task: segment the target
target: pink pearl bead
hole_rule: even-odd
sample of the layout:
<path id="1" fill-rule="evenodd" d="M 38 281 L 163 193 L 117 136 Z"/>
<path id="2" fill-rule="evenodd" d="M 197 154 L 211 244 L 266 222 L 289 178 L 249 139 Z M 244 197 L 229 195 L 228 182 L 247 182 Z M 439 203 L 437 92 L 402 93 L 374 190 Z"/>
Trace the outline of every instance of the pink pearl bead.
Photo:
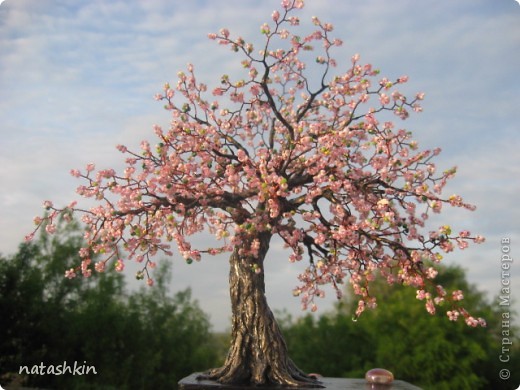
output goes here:
<path id="1" fill-rule="evenodd" d="M 365 377 L 366 381 L 371 384 L 389 384 L 393 382 L 394 378 L 393 374 L 389 371 L 381 368 L 375 368 L 366 372 Z"/>

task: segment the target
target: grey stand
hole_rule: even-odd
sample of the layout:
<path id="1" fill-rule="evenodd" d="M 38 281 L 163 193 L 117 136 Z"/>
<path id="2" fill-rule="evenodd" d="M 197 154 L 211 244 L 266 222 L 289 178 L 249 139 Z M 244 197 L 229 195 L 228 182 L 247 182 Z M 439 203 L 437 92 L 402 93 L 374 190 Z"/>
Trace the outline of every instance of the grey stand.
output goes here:
<path id="1" fill-rule="evenodd" d="M 367 383 L 365 379 L 359 379 L 337 378 L 323 377 L 319 379 L 324 390 L 412 390 L 421 390 L 420 388 L 400 380 L 394 380 L 390 385 L 372 384 Z M 223 385 L 215 381 L 202 379 L 202 380 L 197 379 L 201 373 L 194 373 L 178 382 L 180 390 L 235 390 L 256 389 L 260 390 L 273 389 L 284 389 L 284 387 L 260 386 Z M 299 387 L 298 390 L 304 389 L 309 390 L 319 390 L 319 389 L 308 387 Z"/>

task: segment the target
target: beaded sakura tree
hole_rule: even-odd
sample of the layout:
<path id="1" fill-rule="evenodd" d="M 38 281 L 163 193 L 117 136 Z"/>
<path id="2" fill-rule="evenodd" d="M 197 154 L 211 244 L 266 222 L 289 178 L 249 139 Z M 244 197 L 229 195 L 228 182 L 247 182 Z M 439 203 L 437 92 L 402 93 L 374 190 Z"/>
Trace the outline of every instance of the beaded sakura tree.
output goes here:
<path id="1" fill-rule="evenodd" d="M 323 295 L 323 285 L 331 285 L 341 298 L 343 282 L 348 281 L 360 299 L 354 316 L 376 306 L 376 298 L 370 294 L 370 282 L 377 277 L 416 288 L 418 299 L 425 300 L 427 311 L 433 314 L 440 303 L 447 302 L 451 321 L 460 316 L 471 326 L 486 325 L 482 319 L 475 319 L 461 307 L 462 291 L 447 292 L 435 282 L 435 263 L 441 262 L 443 252 L 466 248 L 469 242 L 483 242 L 483 238 L 464 231 L 455 234 L 447 224 L 429 232 L 424 228 L 430 213 L 439 213 L 446 206 L 475 209 L 456 195 L 441 197 L 441 191 L 456 169 L 437 173 L 433 160 L 440 150 L 420 150 L 408 131 L 398 128 L 391 120 L 394 113 L 401 121 L 421 109 L 422 92 L 409 99 L 396 89 L 408 79 L 404 76 L 394 81 L 379 77 L 379 71 L 368 64 L 362 66 L 356 54 L 342 74 L 332 75 L 336 63 L 330 52 L 342 44 L 341 40 L 331 37 L 333 26 L 312 17 L 315 31 L 303 37 L 291 32 L 300 24 L 295 12 L 304 5 L 302 0 L 283 0 L 281 10 L 272 12 L 272 21 L 261 26 L 264 42 L 259 46 L 231 36 L 227 28 L 208 37 L 240 54 L 247 78 L 235 80 L 225 74 L 210 94 L 205 84 L 198 83 L 192 66 L 179 74 L 176 86 L 165 85 L 163 93 L 157 96 L 173 114 L 170 129 L 154 128 L 158 140 L 154 148 L 144 140 L 138 153 L 118 145 L 118 149 L 127 155 L 127 168 L 120 174 L 111 169 L 96 171 L 91 163 L 84 171 L 72 170 L 73 175 L 84 180 L 77 193 L 96 200 L 98 206 L 83 210 L 74 203 L 65 208 L 56 208 L 50 201 L 44 202 L 49 214 L 35 220 L 37 227 L 30 237 L 42 226 L 51 234 L 59 217 L 79 213 L 86 227 L 86 244 L 79 254 L 81 261 L 77 267 L 66 271 L 67 278 L 104 271 L 109 265 L 123 271 L 125 261 L 134 260 L 143 265 L 137 276 L 153 285 L 148 269 L 154 266 L 152 257 L 158 254 L 172 255 L 170 244 L 174 243 L 187 262 L 198 261 L 204 256 L 230 252 L 230 293 L 232 309 L 232 343 L 223 367 L 208 371 L 207 377 L 225 383 L 308 385 L 314 381 L 298 369 L 288 356 L 286 345 L 265 298 L 264 263 L 273 236 L 280 236 L 288 250 L 289 262 L 309 261 L 293 294 L 301 297 L 304 308 L 316 309 L 315 298 Z M 222 244 L 218 247 L 194 248 L 188 237 L 204 232 L 213 233 Z M 311 70 L 301 58 L 312 55 L 316 63 Z"/>

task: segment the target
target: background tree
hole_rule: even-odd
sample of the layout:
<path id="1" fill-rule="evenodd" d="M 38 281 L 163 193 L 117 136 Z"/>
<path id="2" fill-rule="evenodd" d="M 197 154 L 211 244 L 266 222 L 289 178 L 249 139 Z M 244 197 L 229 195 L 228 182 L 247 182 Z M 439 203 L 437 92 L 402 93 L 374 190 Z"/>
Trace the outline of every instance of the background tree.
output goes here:
<path id="1" fill-rule="evenodd" d="M 501 349 L 501 314 L 495 300 L 491 303 L 476 287 L 468 284 L 463 270 L 455 266 L 441 267 L 437 280 L 448 288 L 464 288 L 467 309 L 489 319 L 487 328 L 469 329 L 464 324 L 451 322 L 439 313 L 432 316 L 422 316 L 423 305 L 416 297 L 416 291 L 402 286 L 390 286 L 380 279 L 374 283 L 373 288 L 385 310 L 368 312 L 356 321 L 352 321 L 352 315 L 356 308 L 355 294 L 350 288 L 333 313 L 323 315 L 316 319 L 310 316 L 295 321 L 284 315 L 281 320 L 292 357 L 304 369 L 317 372 L 327 376 L 362 377 L 367 370 L 376 367 L 385 367 L 394 373 L 397 378 L 409 381 L 425 389 L 512 389 L 519 380 L 517 372 L 508 382 L 499 378 L 500 364 L 498 357 Z M 510 368 L 520 357 L 520 350 L 517 346 L 511 356 Z"/>
<path id="2" fill-rule="evenodd" d="M 73 265 L 83 242 L 77 223 L 57 227 L 57 234 L 51 238 L 45 235 L 35 242 L 22 244 L 16 254 L 10 258 L 0 258 L 0 373 L 0 382 L 4 385 L 14 380 L 30 386 L 75 389 L 134 389 L 167 388 L 194 370 L 200 370 L 217 362 L 208 318 L 191 298 L 189 290 L 172 295 L 167 290 L 170 269 L 167 263 L 161 264 L 154 273 L 158 282 L 156 289 L 143 289 L 130 293 L 126 292 L 123 276 L 113 270 L 97 274 L 88 279 L 63 279 L 63 265 Z M 20 366 L 47 365 L 61 365 L 64 361 L 71 365 L 75 363 L 95 366 L 96 375 L 36 375 L 18 376 Z"/>
<path id="3" fill-rule="evenodd" d="M 438 213 L 446 205 L 474 209 L 457 195 L 442 198 L 441 191 L 456 169 L 438 173 L 432 160 L 440 150 L 420 150 L 410 133 L 394 125 L 391 113 L 404 120 L 413 111 L 421 111 L 422 93 L 408 99 L 397 89 L 407 78 L 385 79 L 369 64 L 362 65 L 357 54 L 338 76 L 331 73 L 336 64 L 331 51 L 342 44 L 341 40 L 331 36 L 334 27 L 313 17 L 314 31 L 299 33 L 297 10 L 303 7 L 303 0 L 283 0 L 281 10 L 272 12 L 271 22 L 260 26 L 265 40 L 256 46 L 240 37 L 233 38 L 225 28 L 209 37 L 242 55 L 243 78 L 224 75 L 212 93 L 220 100 L 210 100 L 206 85 L 197 81 L 192 64 L 182 73 L 173 89 L 168 83 L 157 97 L 173 115 L 170 129 L 153 128 L 158 139 L 155 148 L 143 140 L 140 152 L 133 152 L 121 145 L 117 149 L 127 154 L 127 168 L 121 173 L 88 165 L 85 171 L 73 170 L 72 174 L 85 180 L 77 192 L 98 202 L 90 210 L 78 208 L 74 203 L 63 210 L 46 201 L 49 217 L 35 220 L 38 227 L 46 221 L 48 233 L 53 233 L 54 219 L 61 213 L 80 212 L 86 227 L 87 244 L 80 252 L 82 264 L 67 270 L 66 277 L 90 276 L 93 270 L 102 271 L 113 261 L 117 270 L 125 268 L 122 250 L 144 266 L 137 276 L 153 284 L 148 268 L 154 264 L 152 257 L 161 252 L 171 256 L 170 241 L 175 242 L 181 255 L 189 262 L 209 255 L 230 251 L 230 292 L 232 307 L 232 343 L 225 364 L 207 376 L 225 383 L 272 383 L 296 385 L 311 381 L 291 362 L 279 328 L 265 300 L 263 264 L 272 237 L 278 234 L 292 251 L 289 261 L 299 261 L 305 256 L 310 262 L 294 292 L 302 297 L 303 306 L 315 309 L 314 297 L 323 295 L 322 285 L 331 283 L 340 297 L 342 281 L 349 280 L 359 298 L 356 316 L 376 304 L 368 286 L 378 274 L 390 283 L 410 285 L 423 291 L 428 312 L 434 313 L 436 304 L 451 300 L 454 305 L 447 313 L 453 321 L 460 316 L 472 327 L 485 322 L 472 316 L 459 303 L 461 293 L 450 294 L 434 282 L 436 269 L 424 266 L 424 261 L 440 262 L 441 253 L 467 247 L 468 242 L 484 240 L 465 231 L 455 232 L 447 225 L 426 230 L 425 225 L 430 213 Z M 207 230 L 223 243 L 195 249 L 188 237 Z M 310 59 L 318 64 L 316 71 L 306 68 Z M 97 253 L 103 256 L 98 262 L 92 259 Z"/>

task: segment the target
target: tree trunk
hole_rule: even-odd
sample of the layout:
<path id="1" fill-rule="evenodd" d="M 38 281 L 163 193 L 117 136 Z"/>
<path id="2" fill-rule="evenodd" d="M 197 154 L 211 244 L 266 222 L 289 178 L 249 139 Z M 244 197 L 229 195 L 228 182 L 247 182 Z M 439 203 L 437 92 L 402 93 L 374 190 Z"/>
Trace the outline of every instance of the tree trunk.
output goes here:
<path id="1" fill-rule="evenodd" d="M 288 356 L 287 347 L 277 323 L 266 301 L 263 264 L 272 234 L 262 233 L 256 238 L 260 240 L 260 247 L 257 258 L 250 256 L 240 256 L 240 247 L 236 247 L 230 258 L 230 293 L 232 308 L 232 337 L 231 346 L 223 366 L 209 371 L 204 377 L 209 379 L 213 379 L 226 384 L 246 384 L 257 385 L 268 384 L 290 386 L 308 386 L 320 387 L 318 382 L 313 378 L 308 376 L 298 369 Z M 247 248 L 250 242 L 244 242 L 243 247 Z M 257 268 L 261 272 L 254 272 Z"/>

